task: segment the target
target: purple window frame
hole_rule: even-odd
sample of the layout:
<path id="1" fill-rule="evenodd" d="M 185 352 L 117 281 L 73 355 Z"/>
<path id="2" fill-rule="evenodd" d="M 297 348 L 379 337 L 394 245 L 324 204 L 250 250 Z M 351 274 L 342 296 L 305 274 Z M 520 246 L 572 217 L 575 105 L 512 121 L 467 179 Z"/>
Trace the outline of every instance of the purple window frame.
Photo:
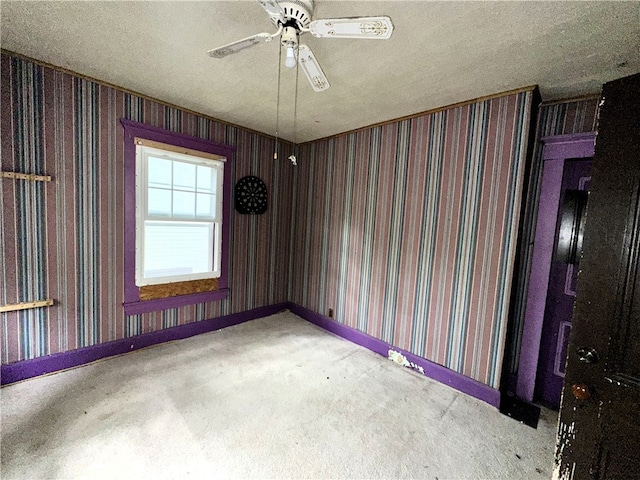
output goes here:
<path id="1" fill-rule="evenodd" d="M 125 119 L 120 120 L 124 130 L 124 276 L 124 300 L 123 305 L 126 316 L 224 299 L 229 295 L 228 281 L 231 202 L 231 164 L 235 151 L 233 147 L 143 124 Z M 220 155 L 226 158 L 223 180 L 223 205 L 221 274 L 218 280 L 218 290 L 144 301 L 140 300 L 139 287 L 135 285 L 136 235 L 136 146 L 134 141 L 136 137 L 212 154 Z"/>

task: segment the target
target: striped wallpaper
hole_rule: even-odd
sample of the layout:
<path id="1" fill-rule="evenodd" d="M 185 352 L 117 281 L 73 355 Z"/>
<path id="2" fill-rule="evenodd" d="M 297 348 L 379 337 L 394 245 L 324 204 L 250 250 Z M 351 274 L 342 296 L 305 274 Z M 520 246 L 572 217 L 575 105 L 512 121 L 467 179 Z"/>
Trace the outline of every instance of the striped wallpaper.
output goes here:
<path id="1" fill-rule="evenodd" d="M 14 362 L 287 301 L 326 315 L 332 307 L 337 321 L 440 364 L 493 387 L 498 387 L 503 351 L 532 96 L 530 90 L 298 146 L 298 167 L 273 160 L 273 139 L 62 72 L 2 54 L 2 170 L 53 175 L 52 183 L 0 181 L 0 304 L 47 298 L 57 299 L 55 307 L 0 314 L 1 363 Z M 123 193 L 123 155 L 121 117 L 234 146 L 238 150 L 232 166 L 235 179 L 250 174 L 261 176 L 270 190 L 270 208 L 265 216 L 232 215 L 231 222 L 230 295 L 227 300 L 126 317 L 122 311 Z M 547 108 L 549 129 L 578 128 L 594 115 L 587 105 L 561 114 L 563 104 Z"/>
<path id="2" fill-rule="evenodd" d="M 541 138 L 548 136 L 594 132 L 597 126 L 599 96 L 588 98 L 545 105 L 541 105 L 538 113 L 531 171 L 528 182 L 523 219 L 522 238 L 521 242 L 522 248 L 517 259 L 519 274 L 516 280 L 513 314 L 513 325 L 512 332 L 507 340 L 508 350 L 508 365 L 509 373 L 513 374 L 517 373 L 522 335 L 524 327 L 524 317 L 535 234 L 535 225 L 538 213 L 537 209 L 541 184 L 543 163 Z"/>
<path id="3" fill-rule="evenodd" d="M 53 182 L 0 181 L 0 305 L 49 298 L 57 300 L 54 307 L 0 314 L 0 347 L 3 364 L 92 345 L 178 325 L 287 301 L 287 265 L 289 257 L 289 220 L 291 216 L 292 172 L 289 165 L 280 166 L 272 161 L 275 140 L 20 59 L 1 54 L 1 144 L 2 170 L 51 175 Z M 233 215 L 231 220 L 230 296 L 227 300 L 126 317 L 123 312 L 123 135 L 120 117 L 235 146 L 238 150 L 231 169 L 235 179 L 251 174 L 261 177 L 269 187 L 269 211 L 263 216 Z"/>
<path id="4" fill-rule="evenodd" d="M 533 92 L 529 90 L 300 146 L 294 181 L 291 241 L 289 300 L 325 315 L 333 308 L 337 321 L 496 388 L 499 383 L 506 325 Z"/>

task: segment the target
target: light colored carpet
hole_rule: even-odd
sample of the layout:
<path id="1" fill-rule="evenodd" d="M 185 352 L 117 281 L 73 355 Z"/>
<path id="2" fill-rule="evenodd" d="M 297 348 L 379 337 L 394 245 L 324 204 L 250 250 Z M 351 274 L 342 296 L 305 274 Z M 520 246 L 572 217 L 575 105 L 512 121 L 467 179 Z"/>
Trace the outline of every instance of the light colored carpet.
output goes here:
<path id="1" fill-rule="evenodd" d="M 2 479 L 79 478 L 438 478 L 544 479 L 551 476 L 556 416 L 545 409 L 537 431 L 499 413 L 496 409 L 326 332 L 286 311 L 277 315 L 88 365 L 80 368 L 15 384 L 1 389 Z"/>

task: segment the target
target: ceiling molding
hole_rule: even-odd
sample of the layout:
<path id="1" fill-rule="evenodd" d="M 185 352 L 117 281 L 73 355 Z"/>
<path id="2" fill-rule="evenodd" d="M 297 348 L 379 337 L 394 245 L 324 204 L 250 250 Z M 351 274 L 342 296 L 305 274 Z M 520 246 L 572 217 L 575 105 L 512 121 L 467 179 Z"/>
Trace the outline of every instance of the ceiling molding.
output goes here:
<path id="1" fill-rule="evenodd" d="M 400 122 L 406 120 L 419 117 L 492 99 L 528 91 L 535 91 L 538 85 L 534 85 L 483 96 L 428 110 L 392 119 L 314 140 L 297 144 L 283 138 L 270 135 L 235 124 L 177 105 L 92 77 L 24 55 L 4 49 L 0 49 L 2 54 L 18 58 L 56 71 L 74 76 L 148 100 L 198 116 L 242 130 L 294 146 L 301 146 L 342 136 L 377 127 Z M 563 101 L 556 101 L 551 103 L 560 103 Z M 594 97 L 592 95 L 585 98 Z"/>
<path id="2" fill-rule="evenodd" d="M 483 96 L 435 108 L 412 114 L 392 119 L 362 127 L 337 134 L 298 144 L 300 146 L 348 135 L 362 131 L 408 120 L 419 117 L 436 113 L 443 111 L 461 107 L 472 104 L 481 102 L 492 99 L 525 92 L 535 91 L 539 88 L 536 84 L 531 86 L 523 87 Z"/>

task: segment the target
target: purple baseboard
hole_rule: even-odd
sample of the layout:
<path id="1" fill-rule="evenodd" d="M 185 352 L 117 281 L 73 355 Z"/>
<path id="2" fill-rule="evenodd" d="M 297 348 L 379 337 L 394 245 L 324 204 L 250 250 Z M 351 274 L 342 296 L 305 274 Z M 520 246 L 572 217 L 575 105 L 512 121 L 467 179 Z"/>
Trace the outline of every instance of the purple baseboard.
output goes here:
<path id="1" fill-rule="evenodd" d="M 287 304 L 281 303 L 221 317 L 187 324 L 149 333 L 51 355 L 4 365 L 0 368 L 0 383 L 4 385 L 34 377 L 58 371 L 79 366 L 108 357 L 119 355 L 158 344 L 186 338 L 200 334 L 217 330 L 274 314 L 281 310 L 287 308 Z"/>
<path id="2" fill-rule="evenodd" d="M 290 302 L 285 306 L 297 315 L 314 324 L 345 339 L 362 346 L 387 358 L 390 350 L 401 353 L 412 364 L 414 370 L 420 370 L 428 377 L 487 403 L 497 408 L 500 407 L 500 391 L 440 365 L 388 344 L 381 340 L 341 324 L 301 306 Z"/>
<path id="3" fill-rule="evenodd" d="M 378 339 L 339 323 L 294 303 L 289 302 L 259 308 L 218 318 L 201 321 L 79 349 L 0 366 L 0 383 L 4 385 L 34 377 L 79 366 L 105 358 L 111 357 L 158 344 L 181 339 L 221 329 L 255 319 L 265 317 L 287 308 L 300 317 L 326 330 L 383 356 L 388 357 L 389 350 L 401 353 L 411 363 L 413 368 L 422 372 L 426 376 L 485 402 L 497 408 L 501 405 L 499 391 L 440 365 L 388 344 Z"/>

